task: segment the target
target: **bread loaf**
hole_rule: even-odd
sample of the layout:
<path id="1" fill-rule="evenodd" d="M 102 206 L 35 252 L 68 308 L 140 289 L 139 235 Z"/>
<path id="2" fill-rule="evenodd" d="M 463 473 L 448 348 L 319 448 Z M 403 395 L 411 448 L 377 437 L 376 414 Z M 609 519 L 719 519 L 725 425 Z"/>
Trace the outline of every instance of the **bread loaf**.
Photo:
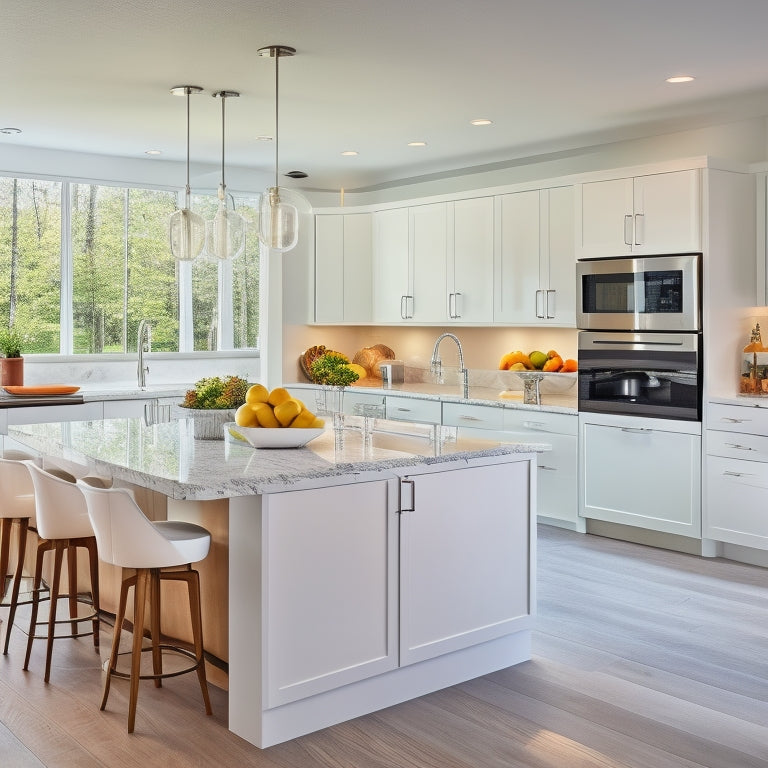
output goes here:
<path id="1" fill-rule="evenodd" d="M 379 369 L 380 362 L 390 359 L 395 359 L 395 354 L 393 350 L 385 345 L 378 344 L 371 347 L 362 348 L 355 355 L 352 362 L 361 366 L 365 369 L 369 378 L 381 378 L 381 373 Z"/>

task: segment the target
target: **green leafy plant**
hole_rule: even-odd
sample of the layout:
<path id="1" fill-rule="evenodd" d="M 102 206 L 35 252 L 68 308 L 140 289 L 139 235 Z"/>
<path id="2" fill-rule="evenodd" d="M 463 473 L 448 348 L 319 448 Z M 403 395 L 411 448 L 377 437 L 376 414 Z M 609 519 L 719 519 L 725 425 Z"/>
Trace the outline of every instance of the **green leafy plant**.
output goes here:
<path id="1" fill-rule="evenodd" d="M 5 358 L 16 358 L 21 357 L 21 348 L 25 339 L 13 326 L 6 329 L 0 329 L 0 350 Z"/>
<path id="2" fill-rule="evenodd" d="M 236 409 L 245 402 L 246 393 L 250 385 L 246 380 L 236 376 L 228 376 L 224 378 L 216 377 L 209 377 L 201 379 L 195 383 L 195 388 L 187 391 L 181 407 L 196 409 Z"/>
<path id="3" fill-rule="evenodd" d="M 358 380 L 359 374 L 349 367 L 349 362 L 345 357 L 331 352 L 320 357 L 311 364 L 310 371 L 313 381 L 322 385 L 341 386 L 347 386 Z"/>

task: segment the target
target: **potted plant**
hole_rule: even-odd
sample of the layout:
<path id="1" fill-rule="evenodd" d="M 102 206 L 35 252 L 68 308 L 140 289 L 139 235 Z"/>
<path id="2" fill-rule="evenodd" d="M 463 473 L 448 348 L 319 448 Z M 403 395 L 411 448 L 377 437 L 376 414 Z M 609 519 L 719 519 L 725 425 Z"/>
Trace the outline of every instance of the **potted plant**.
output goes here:
<path id="1" fill-rule="evenodd" d="M 321 385 L 321 390 L 318 394 L 317 409 L 319 413 L 333 414 L 335 427 L 341 419 L 336 417 L 343 412 L 343 395 L 345 388 L 359 379 L 359 374 L 350 367 L 349 360 L 341 354 L 329 352 L 316 359 L 311 365 L 309 370 L 313 381 Z"/>
<path id="2" fill-rule="evenodd" d="M 235 376 L 222 377 L 207 377 L 197 381 L 194 388 L 187 391 L 181 406 L 189 410 L 194 422 L 194 437 L 200 439 L 223 439 L 223 424 L 234 420 L 236 409 L 245 402 L 246 393 L 250 385 L 245 379 Z"/>
<path id="3" fill-rule="evenodd" d="M 24 338 L 12 325 L 6 329 L 0 329 L 0 350 L 3 356 L 0 371 L 0 382 L 2 386 L 19 386 L 23 385 L 24 376 L 23 359 L 21 352 Z"/>

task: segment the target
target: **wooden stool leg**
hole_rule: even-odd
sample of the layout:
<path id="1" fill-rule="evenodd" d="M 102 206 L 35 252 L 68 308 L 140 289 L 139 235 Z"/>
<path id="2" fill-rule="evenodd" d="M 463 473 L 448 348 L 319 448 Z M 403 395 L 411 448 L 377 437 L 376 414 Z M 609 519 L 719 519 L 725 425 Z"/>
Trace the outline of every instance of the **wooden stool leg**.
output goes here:
<path id="1" fill-rule="evenodd" d="M 150 573 L 148 569 L 138 569 L 134 591 L 134 625 L 131 664 L 128 727 L 128 733 L 134 733 L 136 707 L 138 694 L 142 647 L 145 607 Z"/>
<path id="2" fill-rule="evenodd" d="M 29 522 L 28 518 L 21 518 L 19 521 L 18 556 L 15 572 L 4 645 L 3 654 L 7 655 L 11 630 L 14 622 L 24 564 L 28 526 Z M 3 546 L 10 545 L 11 519 L 3 519 Z M 5 552 L 5 566 L 2 567 L 2 579 L 4 586 L 9 552 Z M 6 530 L 6 521 L 8 525 Z"/>
<path id="3" fill-rule="evenodd" d="M 88 552 L 90 569 L 92 604 L 95 615 L 92 622 L 93 628 L 93 639 L 94 647 L 98 653 L 99 647 L 100 618 L 99 613 L 100 609 L 99 586 L 99 565 L 97 547 L 95 536 L 83 540 L 83 545 Z"/>
<path id="4" fill-rule="evenodd" d="M 37 621 L 39 604 L 39 596 L 42 579 L 42 570 L 45 550 L 46 552 L 48 548 L 48 542 L 41 540 L 38 544 L 36 559 L 35 571 L 32 588 L 32 598 L 30 622 L 25 659 L 23 665 L 23 669 L 27 671 L 31 653 L 32 645 L 35 638 Z"/>
<path id="5" fill-rule="evenodd" d="M 10 541 L 12 530 L 13 518 L 1 518 L 0 524 L 0 601 L 5 596 L 5 586 L 8 575 L 8 570 L 10 547 Z"/>
<path id="6" fill-rule="evenodd" d="M 68 598 L 70 618 L 76 619 L 78 612 L 77 598 L 78 592 L 77 565 L 77 547 L 70 543 L 67 549 Z M 71 634 L 75 636 L 78 632 L 78 623 L 74 619 L 71 623 Z"/>
<path id="7" fill-rule="evenodd" d="M 152 647 L 153 674 L 157 675 L 162 674 L 162 652 L 160 648 L 161 636 L 161 578 L 159 569 L 152 569 L 151 573 L 150 616 L 150 627 Z M 154 683 L 157 688 L 163 687 L 161 678 L 155 678 Z"/>
<path id="8" fill-rule="evenodd" d="M 192 570 L 188 573 L 187 583 L 188 589 L 195 655 L 198 662 L 197 672 L 207 715 L 211 715 L 212 711 L 206 677 L 202 631 L 202 622 L 199 577 L 197 570 Z"/>
<path id="9" fill-rule="evenodd" d="M 107 670 L 102 701 L 100 707 L 102 711 L 105 709 L 109 693 L 112 672 L 116 669 L 119 651 L 120 638 L 124 621 L 127 601 L 127 594 L 130 586 L 135 584 L 136 580 L 135 576 L 126 578 L 123 571 L 117 614 L 115 620 L 113 639 Z"/>
<path id="10" fill-rule="evenodd" d="M 44 681 L 49 682 L 53 643 L 55 635 L 55 626 L 61 574 L 64 551 L 67 547 L 67 540 L 56 540 L 54 543 L 54 566 L 53 579 L 50 594 L 50 603 L 48 627 Z"/>

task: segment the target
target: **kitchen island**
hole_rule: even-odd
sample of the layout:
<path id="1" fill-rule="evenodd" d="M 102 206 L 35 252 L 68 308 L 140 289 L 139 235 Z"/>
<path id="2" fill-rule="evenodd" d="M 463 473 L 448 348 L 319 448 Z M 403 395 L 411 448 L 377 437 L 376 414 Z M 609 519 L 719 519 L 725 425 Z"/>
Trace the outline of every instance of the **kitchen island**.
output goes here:
<path id="1" fill-rule="evenodd" d="M 497 444 L 481 441 L 435 441 L 390 433 L 363 435 L 358 429 L 328 430 L 302 450 L 257 450 L 231 440 L 195 441 L 191 419 L 147 426 L 137 418 L 10 427 L 10 435 L 46 457 L 114 478 L 115 482 L 167 496 L 167 517 L 200 522 L 213 530 L 212 554 L 201 565 L 207 649 L 217 614 L 229 628 L 213 652 L 229 662 L 229 729 L 261 748 L 529 659 L 532 622 L 535 609 L 535 471 L 537 444 Z M 218 575 L 219 589 L 209 584 Z"/>

